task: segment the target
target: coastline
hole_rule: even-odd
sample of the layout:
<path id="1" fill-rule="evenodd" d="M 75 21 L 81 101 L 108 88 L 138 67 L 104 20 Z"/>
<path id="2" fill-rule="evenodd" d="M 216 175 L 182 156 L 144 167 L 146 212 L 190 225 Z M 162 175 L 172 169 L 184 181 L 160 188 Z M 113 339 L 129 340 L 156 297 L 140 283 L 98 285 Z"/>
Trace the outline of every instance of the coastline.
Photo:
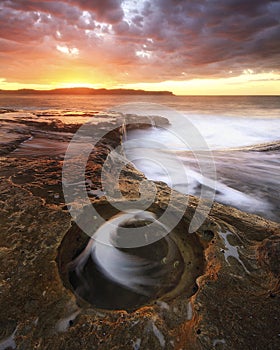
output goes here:
<path id="1" fill-rule="evenodd" d="M 76 299 L 65 277 L 65 266 L 85 245 L 88 239 L 74 225 L 66 207 L 63 197 L 61 179 L 63 151 L 79 125 L 66 125 L 58 121 L 23 120 L 19 123 L 14 120 L 10 129 L 6 119 L 7 134 L 11 134 L 11 130 L 17 130 L 17 136 L 1 146 L 3 150 L 1 158 L 1 262 L 3 277 L 3 291 L 1 295 L 1 318 L 3 325 L 2 341 L 12 336 L 15 343 L 19 349 L 39 347 L 43 349 L 47 347 L 69 349 L 76 348 L 91 349 L 94 344 L 98 349 L 131 348 L 140 341 L 142 348 L 169 349 L 184 347 L 188 349 L 203 349 L 218 348 L 219 344 L 226 349 L 236 349 L 253 348 L 257 341 L 259 348 L 275 349 L 280 342 L 275 317 L 279 319 L 279 265 L 277 261 L 280 248 L 280 230 L 278 224 L 255 215 L 245 213 L 233 208 L 214 203 L 209 216 L 201 228 L 194 234 L 188 234 L 188 226 L 197 205 L 197 198 L 175 192 L 175 210 L 188 200 L 188 207 L 179 225 L 178 236 L 188 241 L 193 235 L 203 252 L 203 268 L 196 280 L 198 290 L 191 296 L 186 296 L 183 290 L 163 297 L 133 312 L 100 310 Z M 116 129 L 99 142 L 90 158 L 87 171 L 91 181 L 91 191 L 101 191 L 100 176 L 102 166 L 112 147 L 120 146 L 123 130 Z M 126 165 L 119 184 L 123 197 L 115 201 L 136 200 L 139 196 L 139 187 L 145 176 L 131 165 Z M 21 154 L 14 151 L 22 141 L 32 138 L 53 140 L 58 153 L 52 155 L 50 148 L 45 153 L 34 156 L 24 152 L 24 146 Z M 157 190 L 156 199 L 149 209 L 158 216 L 162 215 L 170 200 L 170 189 L 165 183 L 148 181 L 144 191 L 148 195 L 155 184 Z M 111 210 L 105 196 L 92 195 L 91 200 L 105 215 L 110 216 Z M 117 116 L 104 116 L 103 121 L 99 119 L 95 126 L 110 131 Z M 105 174 L 112 187 L 116 186 L 114 172 Z M 147 120 L 147 128 L 152 122 Z"/>
<path id="2" fill-rule="evenodd" d="M 46 90 L 25 89 L 13 90 L 0 90 L 0 94 L 13 95 L 168 95 L 173 96 L 174 94 L 169 91 L 149 91 L 138 89 L 137 90 L 133 89 L 108 89 L 102 88 L 100 89 L 86 88 L 80 87 L 82 88 L 61 88 Z"/>

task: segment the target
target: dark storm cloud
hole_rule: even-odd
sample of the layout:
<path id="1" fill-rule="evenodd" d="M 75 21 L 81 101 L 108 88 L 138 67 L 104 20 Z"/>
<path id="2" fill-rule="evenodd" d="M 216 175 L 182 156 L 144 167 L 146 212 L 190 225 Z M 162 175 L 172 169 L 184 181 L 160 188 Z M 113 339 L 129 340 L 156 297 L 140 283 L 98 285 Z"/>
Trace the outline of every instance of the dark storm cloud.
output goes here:
<path id="1" fill-rule="evenodd" d="M 51 59 L 56 59 L 58 54 L 56 48 L 58 44 L 79 49 L 78 63 L 86 68 L 94 64 L 117 80 L 136 81 L 158 81 L 166 79 L 180 80 L 197 77 L 226 76 L 230 70 L 235 76 L 247 69 L 252 69 L 257 72 L 279 71 L 280 53 L 279 45 L 280 31 L 280 1 L 253 0 L 198 0 L 194 1 L 180 0 L 130 0 L 60 0 L 56 1 L 44 0 L 1 0 L 0 5 L 0 38 L 3 43 L 0 48 L 1 58 L 7 62 L 9 53 L 13 51 L 11 42 L 18 48 L 19 43 L 23 61 L 29 55 L 32 44 L 37 55 L 48 53 Z"/>
<path id="2" fill-rule="evenodd" d="M 54 2 L 56 1 L 50 1 L 46 0 L 40 1 L 26 0 L 4 0 L 2 6 L 7 8 L 12 9 L 19 11 L 23 13 L 34 12 L 40 12 L 47 13 L 54 16 L 59 18 L 63 16 L 67 21 L 71 22 L 77 20 L 79 17 L 79 12 L 77 8 L 69 6 L 68 4 L 60 1 Z"/>
<path id="3" fill-rule="evenodd" d="M 252 68 L 256 70 L 265 70 L 266 64 L 268 69 L 279 69 L 280 55 L 279 41 L 280 35 L 280 2 L 263 0 L 250 1 L 246 0 L 207 1 L 199 0 L 195 2 L 180 0 L 154 0 L 146 4 L 141 15 L 146 15 L 143 30 L 145 36 L 153 38 L 159 55 L 169 55 L 175 51 L 177 56 L 177 65 L 173 65 L 174 71 L 183 70 L 191 75 L 213 74 L 217 75 L 224 74 L 224 69 L 231 70 L 237 68 L 236 72 L 240 73 L 246 68 Z"/>
<path id="4" fill-rule="evenodd" d="M 123 15 L 123 11 L 121 5 L 122 1 L 120 0 L 70 0 L 69 3 L 80 8 L 84 10 L 92 11 L 97 14 L 96 15 L 98 20 L 102 21 L 106 21 L 110 23 L 116 23 L 120 21 L 122 19 Z"/>
<path id="5" fill-rule="evenodd" d="M 115 23 L 121 20 L 123 15 L 123 11 L 121 7 L 121 0 L 62 0 L 58 1 L 46 0 L 3 0 L 4 6 L 5 6 L 24 11 L 40 11 L 47 12 L 54 16 L 62 16 L 68 21 L 73 21 L 79 17 L 79 12 L 84 10 L 88 11 L 92 11 L 98 21 L 105 21 L 111 23 Z"/>

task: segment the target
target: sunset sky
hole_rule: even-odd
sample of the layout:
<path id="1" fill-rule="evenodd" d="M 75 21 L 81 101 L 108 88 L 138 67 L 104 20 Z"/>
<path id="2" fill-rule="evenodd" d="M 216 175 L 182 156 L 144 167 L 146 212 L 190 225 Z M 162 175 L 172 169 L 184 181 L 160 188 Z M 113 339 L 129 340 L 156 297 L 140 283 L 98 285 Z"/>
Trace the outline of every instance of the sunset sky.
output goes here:
<path id="1" fill-rule="evenodd" d="M 139 88 L 149 90 L 169 90 L 177 94 L 280 94 L 280 1 L 254 0 L 199 0 L 193 1 L 181 0 L 34 0 L 0 0 L 0 89 L 12 89 L 25 88 L 48 89 L 60 87 L 80 86 L 114 88 Z"/>

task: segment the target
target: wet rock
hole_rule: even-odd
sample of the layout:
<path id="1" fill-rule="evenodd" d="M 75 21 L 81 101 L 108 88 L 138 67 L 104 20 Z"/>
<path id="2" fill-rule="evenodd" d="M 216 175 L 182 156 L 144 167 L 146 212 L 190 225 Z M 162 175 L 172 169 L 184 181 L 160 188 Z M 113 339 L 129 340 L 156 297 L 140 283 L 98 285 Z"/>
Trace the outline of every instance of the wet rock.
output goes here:
<path id="1" fill-rule="evenodd" d="M 179 238 L 178 244 L 182 257 L 186 257 L 185 247 L 190 243 L 194 250 L 193 255 L 184 261 L 184 266 L 195 272 L 190 292 L 185 288 L 188 274 L 183 275 L 175 287 L 131 310 L 105 310 L 93 306 L 75 294 L 68 275 L 67 264 L 80 254 L 88 243 L 89 237 L 80 230 L 66 210 L 61 184 L 62 160 L 50 155 L 33 159 L 27 157 L 17 158 L 11 154 L 1 158 L 0 207 L 1 240 L 0 255 L 1 276 L 0 311 L 1 326 L 0 345 L 10 337 L 18 349 L 175 349 L 278 349 L 280 344 L 279 331 L 279 224 L 215 203 L 202 227 L 194 233 L 189 233 L 188 228 L 198 203 L 195 197 L 189 196 L 188 206 L 175 230 Z M 147 181 L 144 176 L 130 165 L 125 163 L 117 186 L 113 168 L 104 175 L 112 188 L 119 191 L 112 201 L 119 203 L 138 200 L 140 195 L 148 196 L 154 189 L 155 197 L 148 210 L 160 217 L 170 203 L 171 190 L 163 183 Z M 103 162 L 107 159 L 110 149 L 120 142 L 119 130 L 109 133 L 111 127 L 108 123 L 108 137 L 100 142 L 90 156 L 86 169 L 86 177 L 89 190 L 103 191 L 100 181 Z M 94 196 L 91 200 L 106 221 L 119 212 L 104 197 L 98 198 Z M 172 202 L 174 212 L 181 209 L 186 201 L 186 196 L 175 192 Z M 91 228 L 95 233 L 98 227 Z"/>
<path id="2" fill-rule="evenodd" d="M 258 249 L 260 263 L 264 265 L 272 272 L 275 277 L 280 277 L 280 267 L 279 263 L 280 249 L 280 236 L 278 235 L 274 235 L 264 240 Z"/>

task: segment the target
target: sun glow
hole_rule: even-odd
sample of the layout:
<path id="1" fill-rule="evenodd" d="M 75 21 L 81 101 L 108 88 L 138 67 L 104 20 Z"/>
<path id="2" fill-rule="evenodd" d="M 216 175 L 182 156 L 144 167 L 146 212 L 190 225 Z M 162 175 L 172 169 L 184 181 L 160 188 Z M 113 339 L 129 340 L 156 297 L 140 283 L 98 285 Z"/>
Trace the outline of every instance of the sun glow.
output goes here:
<path id="1" fill-rule="evenodd" d="M 119 87 L 127 88 L 151 90 L 157 90 L 161 91 L 166 90 L 171 91 L 177 95 L 280 95 L 280 75 L 272 72 L 268 73 L 255 73 L 250 69 L 245 71 L 239 76 L 225 78 L 199 79 L 195 79 L 176 81 L 167 81 L 156 83 L 147 83 L 127 84 Z"/>
<path id="2" fill-rule="evenodd" d="M 3 79 L 0 79 L 0 89 L 7 90 L 31 89 L 42 90 L 49 90 L 59 88 L 77 88 L 84 87 L 96 89 L 103 88 L 111 88 L 103 84 L 86 82 L 82 80 L 78 81 L 71 80 L 67 81 L 69 79 L 67 79 L 60 81 L 56 81 L 46 84 L 34 84 L 16 83 L 18 82 L 13 83 L 7 82 Z"/>
<path id="3" fill-rule="evenodd" d="M 50 76 L 51 82 L 39 84 L 25 84 L 18 82 L 8 82 L 4 79 L 0 79 L 0 89 L 13 90 L 26 88 L 44 90 L 59 88 L 85 87 L 98 89 L 103 88 L 112 89 L 116 88 L 133 89 L 141 89 L 149 91 L 171 91 L 176 95 L 280 95 L 280 74 L 272 72 L 268 73 L 255 73 L 250 69 L 244 71 L 243 75 L 225 78 L 200 79 L 180 80 L 181 81 L 174 80 L 164 81 L 156 83 L 141 83 L 119 84 L 112 81 L 106 76 L 96 70 L 91 72 L 78 70 L 71 65 L 64 68 L 66 69 L 59 75 Z"/>
<path id="4" fill-rule="evenodd" d="M 83 87 L 90 88 L 99 89 L 97 88 L 101 88 L 105 87 L 101 84 L 84 83 L 82 82 L 69 82 L 64 83 L 57 83 L 55 84 L 55 88 L 79 88 Z"/>

